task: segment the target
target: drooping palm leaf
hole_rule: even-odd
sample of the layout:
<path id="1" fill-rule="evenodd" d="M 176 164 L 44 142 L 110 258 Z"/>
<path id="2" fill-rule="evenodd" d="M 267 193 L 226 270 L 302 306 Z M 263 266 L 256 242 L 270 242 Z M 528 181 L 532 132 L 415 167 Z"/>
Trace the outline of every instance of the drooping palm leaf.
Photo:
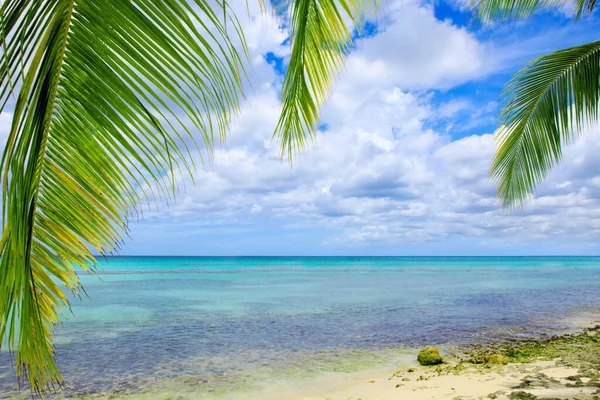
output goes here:
<path id="1" fill-rule="evenodd" d="M 513 77 L 503 93 L 508 102 L 501 114 L 501 125 L 496 134 L 498 150 L 491 167 L 490 173 L 497 184 L 499 197 L 505 206 L 519 205 L 526 201 L 551 168 L 561 159 L 563 145 L 568 144 L 571 138 L 582 130 L 587 124 L 597 122 L 600 92 L 600 41 L 561 50 L 535 59 Z"/>
<path id="2" fill-rule="evenodd" d="M 73 267 L 94 270 L 95 260 L 90 251 L 106 254 L 119 245 L 128 215 L 147 194 L 139 189 L 156 187 L 161 196 L 175 190 L 164 177 L 167 171 L 188 168 L 185 140 L 178 132 L 190 133 L 188 124 L 200 131 L 207 147 L 211 148 L 216 130 L 223 139 L 231 113 L 239 105 L 241 61 L 228 35 L 238 36 L 244 44 L 239 24 L 229 15 L 227 2 L 202 0 L 182 0 L 47 0 L 6 0 L 1 6 L 0 111 L 4 109 L 12 95 L 18 93 L 11 132 L 2 158 L 3 210 L 3 230 L 0 245 L 0 337 L 16 355 L 19 377 L 26 374 L 32 389 L 43 390 L 62 381 L 53 361 L 52 329 L 69 305 L 63 287 L 79 292 L 82 288 Z M 291 11 L 293 52 L 283 94 L 283 112 L 277 131 L 289 153 L 305 144 L 305 134 L 314 132 L 318 113 L 351 40 L 343 18 L 348 17 L 357 27 L 371 2 L 355 0 L 331 1 L 283 1 Z"/>
<path id="3" fill-rule="evenodd" d="M 294 153 L 304 148 L 308 137 L 314 135 L 319 119 L 319 111 L 325 101 L 334 80 L 342 65 L 351 44 L 351 33 L 345 21 L 350 21 L 357 27 L 361 26 L 365 15 L 376 10 L 379 0 L 287 0 L 278 2 L 278 7 L 289 8 L 290 18 L 290 33 L 292 52 L 288 68 L 284 80 L 282 92 L 283 109 L 274 135 L 281 140 L 281 151 L 291 159 Z"/>
<path id="4" fill-rule="evenodd" d="M 2 190 L 2 238 L 0 244 L 0 338 L 15 355 L 19 377 L 26 376 L 32 389 L 43 390 L 63 382 L 53 360 L 52 330 L 69 306 L 64 287 L 79 293 L 81 286 L 74 267 L 93 270 L 96 263 L 91 251 L 106 254 L 117 246 L 127 228 L 125 221 L 142 199 L 139 191 L 144 185 L 157 187 L 156 196 L 169 196 L 174 189 L 166 175 L 171 171 L 189 168 L 185 139 L 191 128 L 200 131 L 208 148 L 213 142 L 213 132 L 225 133 L 232 112 L 237 109 L 241 90 L 241 59 L 228 35 L 239 36 L 239 27 L 226 2 L 174 0 L 4 0 L 1 5 L 0 104 L 3 112 L 8 101 L 15 98 L 13 122 L 1 162 Z"/>
<path id="5" fill-rule="evenodd" d="M 598 89 L 600 75 L 597 42 L 555 52 L 534 60 L 514 76 L 502 95 L 507 104 L 500 115 L 500 126 L 495 135 L 498 149 L 489 173 L 497 184 L 499 197 L 505 207 L 520 206 L 532 196 L 534 190 L 550 170 L 561 158 L 563 145 L 568 143 L 572 136 L 581 130 L 585 122 L 597 121 Z M 527 18 L 540 8 L 572 8 L 575 20 L 594 11 L 597 0 L 472 0 L 471 4 L 483 21 L 507 20 Z"/>

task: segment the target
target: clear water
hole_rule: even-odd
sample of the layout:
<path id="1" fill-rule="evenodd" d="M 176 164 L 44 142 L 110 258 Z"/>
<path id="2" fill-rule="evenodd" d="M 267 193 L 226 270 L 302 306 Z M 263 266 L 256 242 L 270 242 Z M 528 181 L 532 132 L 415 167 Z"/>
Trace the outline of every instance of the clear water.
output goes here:
<path id="1" fill-rule="evenodd" d="M 556 327 L 558 319 L 583 310 L 597 309 L 600 305 L 600 257 L 460 257 L 306 258 L 300 257 L 270 258 L 118 257 L 101 262 L 101 276 L 82 275 L 89 299 L 72 298 L 73 315 L 55 332 L 57 360 L 69 388 L 66 392 L 146 391 L 169 382 L 181 385 L 202 385 L 210 390 L 240 388 L 255 374 L 318 372 L 332 368 L 343 370 L 356 359 L 377 362 L 382 354 L 397 354 L 391 349 L 428 344 L 458 344 L 482 340 L 499 335 L 535 334 Z M 17 387 L 9 356 L 0 352 L 0 393 L 11 396 Z"/>

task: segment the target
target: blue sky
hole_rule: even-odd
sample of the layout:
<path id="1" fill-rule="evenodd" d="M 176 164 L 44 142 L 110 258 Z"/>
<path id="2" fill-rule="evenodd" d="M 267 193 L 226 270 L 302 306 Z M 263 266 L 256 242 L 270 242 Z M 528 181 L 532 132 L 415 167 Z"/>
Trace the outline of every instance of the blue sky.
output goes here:
<path id="1" fill-rule="evenodd" d="M 486 173 L 494 151 L 492 135 L 500 108 L 499 94 L 511 75 L 530 59 L 550 51 L 595 40 L 600 32 L 596 18 L 589 17 L 573 25 L 568 9 L 555 10 L 518 23 L 483 26 L 458 2 L 386 1 L 378 18 L 369 22 L 363 37 L 358 38 L 322 114 L 322 126 L 316 142 L 295 160 L 293 167 L 278 158 L 277 143 L 270 140 L 278 115 L 279 92 L 289 53 L 289 38 L 285 27 L 273 15 L 261 16 L 255 8 L 249 18 L 241 17 L 252 55 L 249 98 L 226 143 L 216 150 L 214 166 L 197 170 L 196 185 L 183 178 L 178 182 L 182 192 L 175 203 L 152 205 L 140 222 L 131 223 L 131 238 L 120 254 L 137 255 L 485 255 L 600 254 L 600 180 L 597 157 L 600 146 L 600 131 L 592 129 L 566 151 L 564 163 L 551 173 L 534 200 L 521 211 L 509 214 L 500 209 Z"/>
<path id="2" fill-rule="evenodd" d="M 271 141 L 279 110 L 279 92 L 290 49 L 287 30 L 271 12 L 261 16 L 252 1 L 249 19 L 242 1 L 238 10 L 251 53 L 248 98 L 225 144 L 217 147 L 213 165 L 197 169 L 194 186 L 187 178 L 179 178 L 180 193 L 175 203 L 145 206 L 143 219 L 130 223 L 131 237 L 119 253 L 125 255 L 486 255 L 599 254 L 600 220 L 600 130 L 593 128 L 566 150 L 564 162 L 553 171 L 532 202 L 521 211 L 507 215 L 499 206 L 486 173 L 494 151 L 493 134 L 499 109 L 499 95 L 506 81 L 529 59 L 557 49 L 596 40 L 600 31 L 596 17 L 589 17 L 573 25 L 568 9 L 543 13 L 528 21 L 484 27 L 468 13 L 462 0 L 430 3 L 411 0 L 386 0 L 378 18 L 369 22 L 366 36 L 358 39 L 322 113 L 322 127 L 315 142 L 290 165 L 278 156 L 277 142 Z M 0 135 L 6 136 L 10 114 L 0 115 Z"/>

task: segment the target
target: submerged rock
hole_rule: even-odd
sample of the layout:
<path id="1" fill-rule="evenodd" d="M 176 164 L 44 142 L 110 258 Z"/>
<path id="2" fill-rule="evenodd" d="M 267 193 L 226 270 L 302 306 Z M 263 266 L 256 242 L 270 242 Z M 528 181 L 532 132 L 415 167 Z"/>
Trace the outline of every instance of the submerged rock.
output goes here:
<path id="1" fill-rule="evenodd" d="M 422 365 L 426 366 L 433 365 L 437 365 L 443 363 L 443 360 L 440 354 L 438 349 L 435 347 L 429 346 L 419 352 L 417 357 L 417 361 Z"/>

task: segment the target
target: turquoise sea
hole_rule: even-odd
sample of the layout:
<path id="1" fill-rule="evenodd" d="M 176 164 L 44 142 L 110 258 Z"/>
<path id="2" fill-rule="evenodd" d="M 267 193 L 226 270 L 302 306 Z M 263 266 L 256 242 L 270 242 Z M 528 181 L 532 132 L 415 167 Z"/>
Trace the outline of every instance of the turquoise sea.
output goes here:
<path id="1" fill-rule="evenodd" d="M 600 258 L 591 257 L 216 257 L 115 257 L 101 261 L 100 276 L 81 275 L 88 298 L 71 298 L 73 314 L 55 331 L 57 360 L 68 387 L 61 395 L 116 393 L 148 393 L 164 387 L 195 388 L 206 397 L 216 397 L 258 386 L 269 377 L 305 377 L 329 371 L 351 371 L 382 362 L 398 362 L 406 348 L 432 344 L 451 346 L 503 337 L 537 336 L 564 328 L 563 318 L 600 309 Z M 13 397 L 18 388 L 8 353 L 2 352 L 0 356 L 0 397 Z"/>

